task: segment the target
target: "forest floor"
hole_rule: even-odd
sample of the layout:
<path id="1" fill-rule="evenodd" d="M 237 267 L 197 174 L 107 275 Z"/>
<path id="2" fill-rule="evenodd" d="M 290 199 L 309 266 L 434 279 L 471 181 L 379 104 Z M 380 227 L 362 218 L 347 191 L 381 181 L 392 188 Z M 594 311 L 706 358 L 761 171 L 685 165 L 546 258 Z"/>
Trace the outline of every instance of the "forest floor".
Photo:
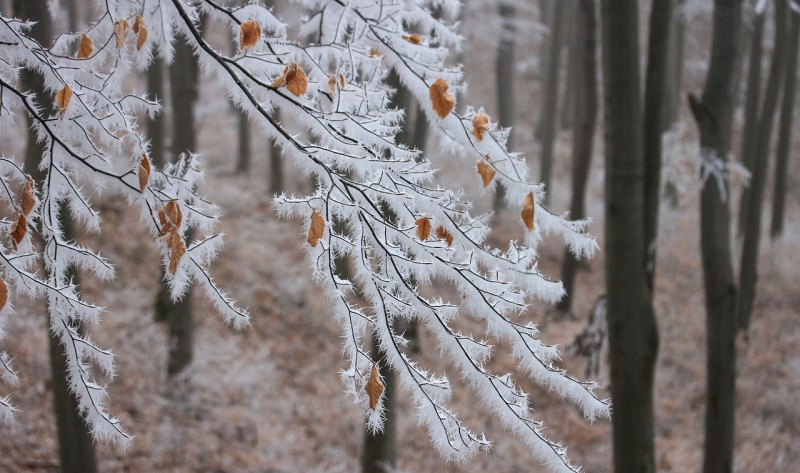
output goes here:
<path id="1" fill-rule="evenodd" d="M 299 220 L 279 221 L 271 205 L 266 159 L 257 159 L 247 176 L 233 173 L 237 122 L 215 98 L 221 95 L 208 83 L 201 92 L 199 144 L 208 177 L 201 190 L 223 210 L 222 226 L 227 242 L 212 271 L 219 283 L 253 313 L 252 326 L 238 333 L 226 326 L 207 302 L 195 296 L 195 362 L 179 380 L 166 379 L 167 338 L 165 325 L 154 322 L 152 310 L 159 283 L 159 259 L 151 241 L 123 200 L 109 196 L 95 198 L 104 216 L 104 237 L 84 235 L 80 238 L 116 264 L 118 279 L 106 285 L 85 280 L 84 291 L 88 299 L 109 308 L 100 325 L 90 329 L 93 340 L 115 351 L 119 376 L 110 383 L 110 410 L 136 438 L 127 452 L 99 443 L 97 453 L 101 472 L 146 472 L 273 473 L 358 471 L 363 437 L 363 418 L 344 393 L 338 371 L 344 367 L 339 332 L 327 302 L 312 281 Z M 736 472 L 787 471 L 800 460 L 800 277 L 800 160 L 795 159 L 791 169 L 787 228 L 782 240 L 763 239 L 755 316 L 748 337 L 738 341 Z M 681 196 L 677 209 L 665 204 L 662 210 L 655 303 L 661 340 L 656 379 L 656 426 L 658 471 L 687 473 L 701 470 L 705 397 L 705 319 L 699 240 L 697 192 Z M 0 427 L 0 472 L 57 472 L 58 462 L 43 308 L 40 303 L 19 301 L 3 347 L 14 357 L 21 381 L 11 392 L 20 411 L 15 425 Z M 485 432 L 494 448 L 465 464 L 444 464 L 418 425 L 405 396 L 399 397 L 398 472 L 515 472 L 546 471 L 524 446 L 503 429 L 463 386 L 456 386 L 451 407 L 473 430 Z M 571 460 L 589 472 L 611 472 L 610 422 L 585 423 L 575 408 L 523 379 L 516 379 L 530 394 L 536 416 L 544 421 L 547 435 L 568 445 Z M 566 317 L 536 303 L 528 317 L 540 325 L 543 341 L 567 347 L 584 325 L 591 308 L 604 291 L 603 251 L 578 276 L 573 315 Z M 590 230 L 603 247 L 602 138 L 598 133 L 589 197 Z M 569 190 L 569 132 L 560 133 L 553 209 L 566 209 Z M 563 244 L 549 239 L 542 247 L 541 271 L 557 278 L 563 253 Z M 422 335 L 419 362 L 441 373 L 455 370 L 442 362 L 431 339 Z M 513 237 L 521 231 L 516 213 L 506 211 L 494 228 L 496 238 Z M 309 179 L 287 164 L 286 189 L 300 194 L 310 189 Z M 499 344 L 491 367 L 496 373 L 515 370 L 506 346 Z M 529 156 L 535 156 L 529 123 L 523 122 L 515 139 Z M 475 186 L 472 166 L 445 169 L 464 187 Z M 493 59 L 486 53 L 467 63 L 468 80 Z M 491 81 L 477 82 L 470 97 L 494 97 Z M 582 376 L 585 360 L 566 355 L 562 366 Z M 491 195 L 474 194 L 478 209 L 486 210 Z M 265 157 L 265 140 L 255 139 L 254 155 Z M 520 108 L 536 109 L 534 99 L 525 97 Z M 535 82 L 531 74 L 523 70 L 521 84 Z M 608 382 L 605 363 L 598 382 Z M 432 140 L 433 161 L 442 163 Z"/>

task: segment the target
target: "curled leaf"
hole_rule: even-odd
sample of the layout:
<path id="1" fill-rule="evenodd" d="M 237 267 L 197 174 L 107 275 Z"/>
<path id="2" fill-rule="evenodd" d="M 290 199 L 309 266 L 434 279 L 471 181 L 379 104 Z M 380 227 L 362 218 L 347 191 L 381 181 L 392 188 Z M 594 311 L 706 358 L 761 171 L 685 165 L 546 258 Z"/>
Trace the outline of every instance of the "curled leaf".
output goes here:
<path id="1" fill-rule="evenodd" d="M 73 94 L 72 90 L 68 85 L 62 89 L 56 94 L 56 103 L 59 109 L 59 113 L 61 118 L 63 118 L 66 112 Z"/>
<path id="2" fill-rule="evenodd" d="M 140 190 L 143 193 L 148 184 L 151 172 L 151 168 L 149 160 L 146 154 L 142 154 L 139 162 L 138 171 L 138 175 Z"/>
<path id="3" fill-rule="evenodd" d="M 130 26 L 125 18 L 117 20 L 114 24 L 114 32 L 116 40 L 116 47 L 120 48 L 124 46 L 124 41 L 129 30 Z"/>
<path id="4" fill-rule="evenodd" d="M 93 43 L 91 39 L 88 35 L 84 33 L 81 37 L 79 48 L 77 55 L 77 59 L 84 59 L 88 58 L 92 55 L 93 51 Z"/>
<path id="5" fill-rule="evenodd" d="M 444 240 L 447 244 L 448 247 L 452 246 L 454 238 L 452 234 L 443 226 L 439 225 L 435 231 L 435 235 L 437 239 Z"/>
<path id="6" fill-rule="evenodd" d="M 145 24 L 142 22 L 139 27 L 137 35 L 137 40 L 136 45 L 137 51 L 141 50 L 147 40 L 148 36 L 148 30 Z"/>
<path id="7" fill-rule="evenodd" d="M 421 241 L 426 241 L 430 237 L 431 231 L 431 222 L 429 217 L 423 217 L 416 220 L 416 232 L 417 238 Z"/>
<path id="8" fill-rule="evenodd" d="M 440 118 L 444 118 L 451 112 L 455 105 L 455 100 L 452 95 L 448 93 L 449 85 L 445 80 L 440 78 L 435 81 L 430 87 L 429 92 L 432 105 L 434 110 Z"/>
<path id="9" fill-rule="evenodd" d="M 369 405 L 370 409 L 374 410 L 376 409 L 381 396 L 384 390 L 384 385 L 379 376 L 377 365 L 373 363 L 368 381 L 364 388 L 369 397 Z"/>
<path id="10" fill-rule="evenodd" d="M 239 46 L 241 50 L 246 51 L 256 46 L 261 36 L 262 32 L 260 25 L 256 21 L 251 19 L 244 22 L 240 25 Z"/>
<path id="11" fill-rule="evenodd" d="M 171 231 L 168 238 L 168 246 L 170 250 L 170 260 L 168 269 L 170 273 L 174 275 L 177 271 L 181 259 L 186 253 L 186 245 L 180 233 L 176 230 Z"/>
<path id="12" fill-rule="evenodd" d="M 307 77 L 304 71 L 298 64 L 291 62 L 285 67 L 283 74 L 274 81 L 273 81 L 272 86 L 277 88 L 282 87 L 285 85 L 290 92 L 296 96 L 300 96 L 304 95 L 307 89 Z"/>
<path id="13" fill-rule="evenodd" d="M 335 76 L 331 74 L 329 77 L 328 82 L 328 86 L 329 90 L 333 95 L 336 91 L 336 80 Z"/>
<path id="14" fill-rule="evenodd" d="M 4 279 L 0 276 L 0 311 L 6 307 L 8 300 L 8 288 L 7 284 Z"/>
<path id="15" fill-rule="evenodd" d="M 490 184 L 494 177 L 496 173 L 495 169 L 493 167 L 482 160 L 477 162 L 477 169 L 478 173 L 481 177 L 483 182 L 483 187 L 486 188 Z"/>
<path id="16" fill-rule="evenodd" d="M 27 233 L 27 219 L 25 215 L 21 213 L 18 217 L 11 232 L 11 236 L 12 240 L 13 248 L 16 249 Z"/>
<path id="17" fill-rule="evenodd" d="M 144 25 L 144 21 L 142 16 L 141 15 L 137 15 L 134 21 L 132 29 L 135 34 L 138 34 L 140 30 Z"/>
<path id="18" fill-rule="evenodd" d="M 473 116 L 472 121 L 473 129 L 471 133 L 478 141 L 482 141 L 484 133 L 489 130 L 489 118 L 487 114 L 483 113 L 478 113 Z"/>
<path id="19" fill-rule="evenodd" d="M 173 200 L 166 203 L 164 208 L 166 215 L 171 223 L 173 223 L 176 227 L 180 227 L 182 220 L 183 215 L 178 201 Z"/>
<path id="20" fill-rule="evenodd" d="M 36 201 L 34 193 L 33 182 L 32 178 L 29 176 L 27 176 L 27 180 L 22 192 L 21 201 L 22 212 L 26 217 L 30 214 L 34 207 Z"/>
<path id="21" fill-rule="evenodd" d="M 325 221 L 321 214 L 317 210 L 313 210 L 311 217 L 311 222 L 307 238 L 307 242 L 313 247 L 315 247 L 320 239 L 324 236 L 325 226 Z"/>
<path id="22" fill-rule="evenodd" d="M 403 35 L 402 38 L 407 41 L 411 43 L 419 45 L 422 41 L 422 37 L 418 34 L 414 33 L 415 34 L 407 35 Z"/>
<path id="23" fill-rule="evenodd" d="M 534 230 L 535 200 L 532 192 L 529 192 L 525 198 L 521 212 L 521 216 L 523 221 L 528 229 L 529 232 Z"/>

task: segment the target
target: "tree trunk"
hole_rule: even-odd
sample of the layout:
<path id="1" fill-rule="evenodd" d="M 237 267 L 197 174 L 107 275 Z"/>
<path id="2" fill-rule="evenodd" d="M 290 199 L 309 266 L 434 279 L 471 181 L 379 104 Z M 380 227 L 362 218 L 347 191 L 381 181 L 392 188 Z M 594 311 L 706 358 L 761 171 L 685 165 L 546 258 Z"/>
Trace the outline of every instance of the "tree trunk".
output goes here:
<path id="1" fill-rule="evenodd" d="M 644 171 L 645 177 L 644 188 L 645 218 L 644 241 L 647 254 L 646 265 L 647 281 L 652 296 L 654 289 L 659 210 L 661 198 L 662 124 L 663 112 L 662 107 L 666 97 L 666 83 L 669 72 L 667 68 L 669 58 L 670 26 L 673 9 L 671 0 L 654 1 L 650 18 L 650 25 L 644 101 Z"/>
<path id="2" fill-rule="evenodd" d="M 655 472 L 653 388 L 654 370 L 658 347 L 658 336 L 645 269 L 646 253 L 644 231 L 644 172 L 642 112 L 640 95 L 638 5 L 628 0 L 602 0 L 602 30 L 606 140 L 605 152 L 606 184 L 605 222 L 607 295 L 611 392 L 615 407 L 612 411 L 614 467 L 616 473 Z"/>
<path id="3" fill-rule="evenodd" d="M 762 11 L 753 17 L 748 76 L 741 149 L 741 163 L 751 172 L 755 158 L 755 149 L 757 136 L 759 113 L 759 108 L 761 100 L 762 55 L 764 28 L 766 13 Z M 750 192 L 748 187 L 742 191 L 738 217 L 738 234 L 743 235 Z"/>
<path id="4" fill-rule="evenodd" d="M 515 32 L 514 23 L 515 9 L 512 3 L 502 0 L 499 5 L 500 23 L 500 32 L 497 52 L 496 77 L 496 82 L 498 97 L 498 122 L 501 127 L 514 127 L 514 102 L 517 98 L 514 91 L 515 61 Z M 496 186 L 495 203 L 495 211 L 500 212 L 504 207 L 505 188 L 499 182 Z M 511 135 L 509 135 L 507 145 L 508 149 L 513 149 L 513 130 Z"/>
<path id="5" fill-rule="evenodd" d="M 759 244 L 760 243 L 762 206 L 764 194 L 774 119 L 781 90 L 785 66 L 788 14 L 785 0 L 775 0 L 775 45 L 764 100 L 759 118 L 754 160 L 751 172 L 750 189 L 745 218 L 744 237 L 741 265 L 739 298 L 737 302 L 738 319 L 740 328 L 745 329 L 749 328 L 756 288 Z"/>
<path id="6" fill-rule="evenodd" d="M 575 115 L 576 109 L 574 104 L 580 80 L 579 75 L 580 63 L 582 59 L 578 44 L 580 40 L 576 26 L 579 20 L 578 17 L 579 4 L 578 0 L 567 0 L 566 11 L 564 17 L 565 24 L 562 27 L 569 40 L 565 45 L 566 53 L 566 77 L 564 81 L 565 85 L 562 96 L 562 103 L 560 116 L 560 128 L 564 130 L 571 129 L 576 118 Z"/>
<path id="7" fill-rule="evenodd" d="M 560 56 L 562 44 L 561 29 L 565 9 L 564 2 L 560 0 L 556 0 L 552 22 L 550 26 L 550 35 L 545 84 L 542 99 L 543 107 L 540 119 L 541 141 L 541 155 L 540 180 L 545 186 L 545 192 L 544 205 L 549 204 L 550 199 L 554 148 L 556 125 L 558 123 L 557 108 L 559 86 Z"/>
<path id="8" fill-rule="evenodd" d="M 578 63 L 578 68 L 576 76 L 575 105 L 574 111 L 576 119 L 573 132 L 573 154 L 572 197 L 570 216 L 574 219 L 585 219 L 585 197 L 592 157 L 594 133 L 598 106 L 596 50 L 596 16 L 594 0 L 581 0 L 576 13 L 577 26 L 576 31 L 578 38 L 575 44 L 574 54 Z M 565 313 L 570 310 L 574 293 L 574 282 L 578 261 L 567 248 L 563 262 L 561 278 L 566 294 L 557 307 Z"/>
<path id="9" fill-rule="evenodd" d="M 58 436 L 60 465 L 62 473 L 94 473 L 96 469 L 95 453 L 92 437 L 88 427 L 80 412 L 75 395 L 70 391 L 67 377 L 66 354 L 59 341 L 48 328 L 49 357 L 52 377 L 52 388 Z M 20 18 L 36 21 L 28 34 L 45 46 L 49 45 L 52 34 L 52 26 L 46 0 L 14 0 L 13 5 L 14 15 Z M 28 117 L 28 144 L 25 156 L 25 169 L 38 184 L 45 179 L 44 173 L 37 167 L 44 153 L 44 144 L 38 142 L 31 126 L 31 121 Z M 43 77 L 34 71 L 25 69 L 21 74 L 21 84 L 24 89 L 35 94 L 37 102 L 46 109 L 52 98 L 44 89 Z M 72 227 L 66 211 L 61 210 L 64 238 L 71 239 Z"/>
<path id="10" fill-rule="evenodd" d="M 736 291 L 733 274 L 730 241 L 730 203 L 726 198 L 728 182 L 723 195 L 717 183 L 707 182 L 703 187 L 701 197 L 701 243 L 707 319 L 707 400 L 705 423 L 704 473 L 729 473 L 733 471 L 735 371 L 735 341 L 737 324 L 735 310 Z M 741 30 L 741 0 L 715 0 L 715 7 L 711 59 L 702 100 L 690 95 L 691 108 L 699 127 L 701 152 L 726 161 L 731 147 L 731 131 L 736 98 L 736 71 L 738 67 Z"/>
<path id="11" fill-rule="evenodd" d="M 384 403 L 386 415 L 384 422 L 384 432 L 373 434 L 366 430 L 364 438 L 364 448 L 362 460 L 362 473 L 385 473 L 394 470 L 396 463 L 396 421 L 397 417 L 396 388 L 396 378 L 394 372 L 385 364 L 383 352 L 379 348 L 377 340 L 373 332 L 371 357 L 378 363 L 380 372 L 384 382 Z"/>
<path id="12" fill-rule="evenodd" d="M 673 6 L 670 16 L 671 22 L 670 28 L 667 64 L 666 97 L 662 106 L 662 131 L 668 130 L 679 119 L 679 106 L 681 98 L 686 19 L 683 10 L 686 0 L 677 0 Z"/>
<path id="13" fill-rule="evenodd" d="M 176 159 L 182 153 L 194 152 L 196 148 L 195 139 L 194 108 L 198 95 L 198 69 L 192 48 L 181 38 L 175 44 L 175 61 L 170 70 L 173 117 L 173 131 L 172 154 Z M 169 326 L 169 349 L 168 372 L 170 376 L 176 375 L 192 362 L 193 354 L 193 321 L 191 288 L 181 300 L 171 305 L 168 316 Z"/>
<path id="14" fill-rule="evenodd" d="M 251 162 L 250 139 L 251 133 L 249 120 L 245 113 L 239 111 L 239 132 L 238 155 L 236 171 L 240 174 L 245 174 L 249 172 L 251 167 Z"/>
<path id="15" fill-rule="evenodd" d="M 165 141 L 166 117 L 163 111 L 152 118 L 147 120 L 146 129 L 147 135 L 150 140 L 150 156 L 156 166 L 163 167 L 167 162 L 165 154 Z M 154 57 L 153 62 L 147 70 L 147 82 L 148 94 L 153 99 L 157 99 L 165 107 L 167 103 L 165 95 L 164 78 L 164 63 L 154 51 Z"/>
<path id="16" fill-rule="evenodd" d="M 782 234 L 785 216 L 786 184 L 790 151 L 797 82 L 798 45 L 800 42 L 800 14 L 792 14 L 791 25 L 792 23 L 791 40 L 786 61 L 786 69 L 784 89 L 784 96 L 782 102 L 779 137 L 777 146 L 776 163 L 774 178 L 774 189 L 771 224 L 771 236 L 774 241 Z"/>
<path id="17" fill-rule="evenodd" d="M 270 194 L 277 195 L 283 193 L 284 187 L 284 183 L 283 168 L 280 150 L 275 141 L 270 139 L 269 148 L 270 170 Z M 278 122 L 280 122 L 280 115 L 278 109 L 273 109 L 273 118 Z"/>
<path id="18" fill-rule="evenodd" d="M 66 5 L 68 21 L 68 30 L 71 32 L 77 32 L 79 26 L 78 15 L 77 0 L 66 0 Z"/>

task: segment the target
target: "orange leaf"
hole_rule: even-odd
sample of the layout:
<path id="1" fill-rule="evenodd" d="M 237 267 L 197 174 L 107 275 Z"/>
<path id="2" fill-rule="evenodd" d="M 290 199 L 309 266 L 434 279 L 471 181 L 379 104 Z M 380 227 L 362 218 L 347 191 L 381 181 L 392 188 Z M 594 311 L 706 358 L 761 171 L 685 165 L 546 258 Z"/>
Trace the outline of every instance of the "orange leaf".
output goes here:
<path id="1" fill-rule="evenodd" d="M 382 57 L 383 55 L 377 47 L 372 47 L 370 50 L 370 56 L 373 57 Z"/>
<path id="2" fill-rule="evenodd" d="M 307 238 L 307 242 L 313 247 L 315 247 L 320 239 L 324 236 L 325 226 L 325 221 L 321 214 L 317 210 L 313 210 L 311 217 L 311 222 Z"/>
<path id="3" fill-rule="evenodd" d="M 27 219 L 24 214 L 20 214 L 12 229 L 11 233 L 13 248 L 16 249 L 25 236 L 27 232 Z"/>
<path id="4" fill-rule="evenodd" d="M 430 237 L 431 231 L 431 225 L 430 218 L 426 217 L 421 218 L 416 220 L 416 232 L 417 238 L 421 241 L 426 241 Z"/>
<path id="5" fill-rule="evenodd" d="M 4 279 L 0 278 L 0 310 L 4 309 L 8 301 L 8 287 Z"/>
<path id="6" fill-rule="evenodd" d="M 176 227 L 180 227 L 182 220 L 182 211 L 178 202 L 174 200 L 171 200 L 165 205 L 165 209 L 166 215 L 171 223 L 173 223 Z"/>
<path id="7" fill-rule="evenodd" d="M 471 133 L 478 141 L 482 141 L 484 133 L 489 130 L 489 118 L 487 114 L 483 113 L 478 113 L 473 116 L 472 121 L 473 129 Z"/>
<path id="8" fill-rule="evenodd" d="M 277 88 L 283 87 L 285 85 L 290 92 L 296 96 L 300 96 L 304 95 L 307 89 L 307 77 L 304 71 L 298 64 L 291 62 L 286 67 L 282 75 L 273 81 L 271 86 Z"/>
<path id="9" fill-rule="evenodd" d="M 329 91 L 333 94 L 336 92 L 336 80 L 335 76 L 331 74 L 329 77 L 328 82 Z"/>
<path id="10" fill-rule="evenodd" d="M 407 35 L 403 35 L 402 38 L 407 41 L 418 45 L 422 42 L 422 38 L 419 34 L 413 33 L 415 34 Z"/>
<path id="11" fill-rule="evenodd" d="M 534 230 L 535 226 L 534 221 L 535 207 L 535 203 L 533 193 L 529 192 L 524 200 L 523 207 L 521 211 L 521 216 L 523 221 L 528 229 L 529 232 Z"/>
<path id="12" fill-rule="evenodd" d="M 453 236 L 445 227 L 441 225 L 437 227 L 435 234 L 436 238 L 446 241 L 448 247 L 452 246 L 453 240 Z"/>
<path id="13" fill-rule="evenodd" d="M 77 56 L 78 59 L 84 59 L 88 58 L 92 55 L 93 51 L 93 43 L 90 37 L 84 33 L 81 37 L 79 49 Z"/>
<path id="14" fill-rule="evenodd" d="M 130 27 L 126 19 L 118 19 L 114 24 L 114 32 L 116 40 L 116 47 L 119 48 L 123 47 L 125 38 L 127 34 Z"/>
<path id="15" fill-rule="evenodd" d="M 26 217 L 30 214 L 33 209 L 35 205 L 35 198 L 33 186 L 33 181 L 31 177 L 27 175 L 27 180 L 22 192 L 21 204 L 23 213 Z"/>
<path id="16" fill-rule="evenodd" d="M 482 160 L 477 162 L 477 170 L 482 179 L 483 183 L 483 187 L 486 188 L 490 184 L 494 177 L 496 173 L 495 169 L 491 166 Z"/>
<path id="17" fill-rule="evenodd" d="M 138 176 L 140 188 L 140 192 L 144 193 L 144 191 L 148 184 L 151 172 L 151 168 L 149 160 L 146 154 L 142 154 L 139 163 L 138 172 Z"/>
<path id="18" fill-rule="evenodd" d="M 56 103 L 59 108 L 60 113 L 60 117 L 63 118 L 66 112 L 73 94 L 72 90 L 68 85 L 62 89 L 56 94 Z"/>
<path id="19" fill-rule="evenodd" d="M 452 110 L 455 104 L 455 100 L 453 96 L 448 93 L 449 85 L 444 79 L 437 79 L 430 87 L 429 92 L 432 105 L 434 110 L 440 118 L 445 118 Z"/>
<path id="20" fill-rule="evenodd" d="M 169 267 L 168 269 L 170 273 L 174 275 L 177 271 L 181 258 L 186 254 L 186 247 L 183 239 L 177 230 L 177 228 L 170 232 L 168 239 L 168 245 L 171 251 Z"/>
<path id="21" fill-rule="evenodd" d="M 139 26 L 137 36 L 137 40 L 136 45 L 137 51 L 141 50 L 147 40 L 148 36 L 148 30 L 145 24 L 142 22 Z"/>
<path id="22" fill-rule="evenodd" d="M 241 50 L 246 51 L 256 46 L 260 38 L 262 33 L 260 25 L 256 21 L 251 19 L 244 22 L 240 25 L 239 45 Z"/>
<path id="23" fill-rule="evenodd" d="M 365 386 L 365 390 L 369 397 L 369 403 L 370 409 L 375 410 L 382 394 L 384 390 L 384 385 L 381 380 L 378 371 L 377 364 L 373 364 L 369 379 Z"/>
<path id="24" fill-rule="evenodd" d="M 339 81 L 340 89 L 344 89 L 346 84 L 346 82 L 344 74 L 340 73 L 339 76 Z"/>

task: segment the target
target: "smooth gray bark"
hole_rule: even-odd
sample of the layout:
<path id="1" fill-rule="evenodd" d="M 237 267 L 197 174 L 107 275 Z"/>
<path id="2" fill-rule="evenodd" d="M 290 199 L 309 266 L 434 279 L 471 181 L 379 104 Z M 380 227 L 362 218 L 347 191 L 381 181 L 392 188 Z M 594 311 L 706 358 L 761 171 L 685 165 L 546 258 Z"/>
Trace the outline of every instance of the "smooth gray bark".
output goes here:
<path id="1" fill-rule="evenodd" d="M 280 152 L 280 148 L 277 146 L 275 141 L 270 139 L 269 144 L 270 175 L 269 179 L 270 185 L 270 193 L 274 195 L 278 195 L 282 193 L 284 188 L 284 180 L 283 165 Z M 277 109 L 273 111 L 273 118 L 278 122 L 280 122 L 280 115 Z"/>
<path id="2" fill-rule="evenodd" d="M 147 137 L 150 139 L 150 157 L 154 164 L 159 167 L 163 167 L 167 162 L 165 154 L 166 115 L 163 111 L 153 117 L 147 119 L 146 126 Z M 164 107 L 168 104 L 165 96 L 164 77 L 164 61 L 154 52 L 155 56 L 152 63 L 147 71 L 147 82 L 148 94 L 150 98 L 158 100 Z"/>
<path id="3" fill-rule="evenodd" d="M 594 0 L 581 0 L 576 13 L 577 26 L 576 31 L 578 38 L 575 44 L 575 52 L 578 64 L 575 97 L 575 121 L 573 135 L 572 201 L 570 208 L 570 216 L 574 219 L 585 219 L 585 198 L 593 150 L 594 135 L 598 105 L 598 91 L 596 50 L 597 50 L 596 13 Z M 579 263 L 567 248 L 564 256 L 561 277 L 566 293 L 565 297 L 560 301 L 558 307 L 562 312 L 570 311 L 575 289 L 575 274 Z"/>
<path id="4" fill-rule="evenodd" d="M 729 473 L 733 471 L 733 458 L 735 415 L 735 342 L 737 327 L 735 308 L 736 290 L 732 267 L 732 254 L 730 246 L 730 203 L 726 198 L 728 183 L 723 194 L 716 183 L 709 182 L 703 187 L 701 195 L 701 241 L 707 325 L 707 385 L 703 473 Z M 690 105 L 699 128 L 701 151 L 727 161 L 731 145 L 731 131 L 736 98 L 735 91 L 737 87 L 735 70 L 738 66 L 741 31 L 741 0 L 716 0 L 715 5 L 711 58 L 702 99 L 690 95 Z"/>
<path id="5" fill-rule="evenodd" d="M 759 118 L 754 160 L 752 164 L 749 198 L 747 204 L 747 211 L 745 216 L 744 239 L 740 269 L 740 290 L 738 294 L 737 306 L 739 325 L 744 330 L 749 328 L 755 295 L 758 272 L 758 255 L 761 233 L 762 206 L 766 182 L 767 170 L 772 138 L 773 125 L 781 90 L 785 68 L 785 55 L 788 24 L 787 5 L 784 0 L 775 0 L 775 48 L 773 52 L 768 80 Z"/>
<path id="6" fill-rule="evenodd" d="M 615 473 L 643 473 L 655 471 L 653 387 L 658 346 L 658 333 L 645 272 L 646 251 L 644 233 L 644 170 L 642 113 L 640 87 L 639 19 L 637 2 L 626 0 L 601 0 L 604 81 L 606 202 L 605 207 L 605 247 L 611 395 L 614 402 L 612 413 L 614 469 Z"/>
<path id="7" fill-rule="evenodd" d="M 544 200 L 545 205 L 549 203 L 549 198 L 551 190 L 552 173 L 556 126 L 558 122 L 558 112 L 557 108 L 559 85 L 560 59 L 562 44 L 561 26 L 563 21 L 565 6 L 564 2 L 560 0 L 555 0 L 553 19 L 550 25 L 550 34 L 549 45 L 545 83 L 542 93 L 542 102 L 543 106 L 540 118 L 540 138 L 541 142 L 540 167 L 540 180 L 545 186 L 546 193 Z"/>
<path id="8" fill-rule="evenodd" d="M 663 107 L 667 89 L 666 85 L 669 72 L 667 68 L 669 58 L 670 26 L 673 9 L 671 0 L 654 1 L 651 13 L 644 98 L 644 169 L 645 177 L 644 188 L 645 218 L 644 241 L 647 253 L 646 265 L 647 281 L 652 295 L 655 280 L 658 227 L 658 220 L 661 196 L 662 131 Z"/>
<path id="9" fill-rule="evenodd" d="M 48 329 L 48 343 L 52 382 L 53 404 L 57 427 L 60 466 L 62 473 L 96 473 L 95 452 L 92 437 L 88 427 L 80 412 L 76 397 L 69 389 L 65 348 L 60 344 L 60 340 Z M 49 46 L 52 36 L 52 24 L 46 0 L 13 0 L 13 12 L 16 17 L 37 21 L 28 34 L 45 46 Z M 44 144 L 37 142 L 36 136 L 31 127 L 31 120 L 28 116 L 28 143 L 25 156 L 25 169 L 36 183 L 42 183 L 46 174 L 37 167 L 44 153 Z M 34 93 L 38 104 L 46 111 L 53 98 L 45 91 L 43 79 L 40 74 L 29 70 L 22 70 L 20 83 L 23 89 Z M 61 210 L 61 220 L 65 238 L 71 239 L 73 231 L 68 212 Z M 73 273 L 73 280 L 77 284 L 77 275 Z"/>
<path id="10" fill-rule="evenodd" d="M 678 0 L 673 2 L 669 39 L 669 49 L 667 63 L 666 99 L 662 107 L 662 128 L 665 132 L 679 119 L 679 106 L 682 101 L 681 91 L 682 86 L 686 20 L 684 12 L 685 0 Z"/>
<path id="11" fill-rule="evenodd" d="M 245 174 L 249 172 L 251 167 L 251 133 L 249 121 L 245 113 L 239 111 L 239 123 L 238 127 L 239 131 L 238 150 L 237 164 L 236 171 L 240 174 Z"/>
<path id="12" fill-rule="evenodd" d="M 781 106 L 780 125 L 776 156 L 776 163 L 774 175 L 774 188 L 772 206 L 771 228 L 770 233 L 773 240 L 778 238 L 783 231 L 785 216 L 786 188 L 789 160 L 791 152 L 791 143 L 797 82 L 798 46 L 800 42 L 800 14 L 793 14 L 791 22 L 792 26 L 790 45 L 787 52 L 785 80 L 784 85 L 784 95 Z"/>
<path id="13" fill-rule="evenodd" d="M 514 23 L 515 7 L 509 2 L 504 0 L 499 3 L 500 25 L 500 32 L 497 52 L 496 77 L 496 85 L 498 96 L 498 122 L 501 127 L 514 127 L 514 104 L 516 98 L 514 90 L 515 62 L 515 52 Z M 500 212 L 505 206 L 504 200 L 505 188 L 497 182 L 495 198 L 495 211 Z M 507 147 L 513 150 L 513 129 L 508 138 Z"/>

